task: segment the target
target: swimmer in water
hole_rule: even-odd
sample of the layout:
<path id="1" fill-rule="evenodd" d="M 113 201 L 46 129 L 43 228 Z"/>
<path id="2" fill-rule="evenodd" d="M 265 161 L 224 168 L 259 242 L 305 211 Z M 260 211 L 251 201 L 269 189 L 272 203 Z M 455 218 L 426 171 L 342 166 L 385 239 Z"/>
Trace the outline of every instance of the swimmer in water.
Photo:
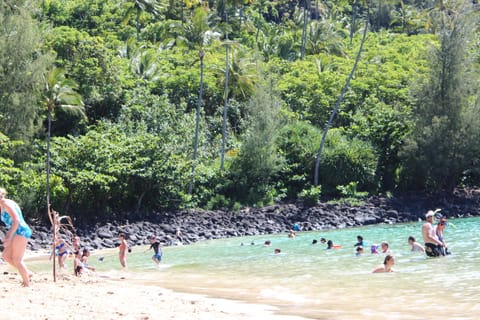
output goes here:
<path id="1" fill-rule="evenodd" d="M 424 253 L 425 251 L 424 247 L 418 243 L 416 241 L 414 237 L 413 236 L 409 236 L 408 241 L 409 245 L 411 245 L 411 251 L 414 252 L 420 252 Z"/>
<path id="2" fill-rule="evenodd" d="M 395 260 L 393 255 L 389 254 L 388 253 L 385 257 L 383 264 L 375 268 L 372 272 L 375 273 L 385 273 L 394 272 L 393 267 L 395 263 Z"/>
<path id="3" fill-rule="evenodd" d="M 281 253 L 281 250 L 277 248 L 277 249 L 274 250 L 274 254 L 276 255 Z"/>
<path id="4" fill-rule="evenodd" d="M 328 240 L 327 244 L 327 248 L 325 249 L 333 249 L 334 247 L 333 241 L 332 240 Z"/>
<path id="5" fill-rule="evenodd" d="M 363 238 L 361 235 L 358 235 L 357 238 L 357 243 L 353 245 L 355 246 L 353 247 L 364 247 L 364 243 Z"/>
<path id="6" fill-rule="evenodd" d="M 356 251 L 356 256 L 361 256 L 364 252 L 364 248 L 361 246 L 357 246 Z"/>
<path id="7" fill-rule="evenodd" d="M 389 246 L 388 242 L 384 241 L 381 244 L 381 253 L 390 254 L 391 252 L 389 248 Z"/>

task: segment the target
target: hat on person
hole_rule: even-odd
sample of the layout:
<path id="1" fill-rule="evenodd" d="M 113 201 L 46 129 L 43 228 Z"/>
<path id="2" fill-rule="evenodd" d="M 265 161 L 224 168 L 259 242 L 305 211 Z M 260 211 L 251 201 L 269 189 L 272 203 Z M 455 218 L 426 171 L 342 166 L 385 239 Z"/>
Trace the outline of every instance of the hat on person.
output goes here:
<path id="1" fill-rule="evenodd" d="M 436 209 L 435 211 L 429 210 L 425 215 L 426 218 L 432 217 L 436 215 L 437 213 L 441 211 L 441 209 Z"/>
<path id="2" fill-rule="evenodd" d="M 425 218 L 433 217 L 435 214 L 432 210 L 430 210 L 425 214 Z"/>

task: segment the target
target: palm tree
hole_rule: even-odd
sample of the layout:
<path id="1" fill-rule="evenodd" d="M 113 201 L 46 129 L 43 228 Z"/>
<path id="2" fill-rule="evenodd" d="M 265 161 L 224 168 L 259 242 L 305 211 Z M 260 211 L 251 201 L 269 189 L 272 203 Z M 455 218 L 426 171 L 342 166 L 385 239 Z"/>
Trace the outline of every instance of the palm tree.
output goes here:
<path id="1" fill-rule="evenodd" d="M 338 111 L 341 103 L 345 94 L 349 87 L 351 79 L 352 79 L 358 64 L 363 50 L 363 46 L 365 42 L 369 24 L 370 12 L 370 0 L 367 0 L 367 16 L 365 20 L 365 25 L 363 35 L 354 65 L 338 98 L 336 102 L 333 110 L 326 125 L 323 133 L 321 142 L 319 150 L 317 155 L 314 172 L 314 186 L 318 186 L 318 179 L 321 156 L 326 139 L 327 133 L 333 122 L 334 118 Z"/>
<path id="2" fill-rule="evenodd" d="M 310 0 L 304 0 L 303 20 L 302 36 L 301 51 L 301 59 L 303 60 L 305 56 L 306 48 L 307 28 L 310 12 L 310 8 L 311 4 L 310 5 Z"/>
<path id="3" fill-rule="evenodd" d="M 141 47 L 136 50 L 135 54 L 131 58 L 130 63 L 131 71 L 135 74 L 141 79 L 152 81 L 158 80 L 158 69 L 159 65 L 158 63 L 158 59 L 154 51 L 147 48 Z"/>
<path id="4" fill-rule="evenodd" d="M 44 82 L 45 86 L 44 91 L 44 102 L 47 107 L 47 145 L 46 168 L 46 194 L 47 210 L 49 217 L 51 217 L 50 204 L 50 151 L 51 129 L 52 116 L 56 107 L 69 110 L 71 112 L 86 118 L 83 103 L 81 95 L 75 91 L 78 87 L 76 82 L 66 77 L 64 69 L 58 68 L 52 68 L 44 78 Z M 53 259 L 53 271 L 54 281 L 56 281 L 55 259 Z M 53 239 L 56 238 L 55 226 L 53 226 Z"/>
<path id="5" fill-rule="evenodd" d="M 208 20 L 207 9 L 204 7 L 197 7 L 194 11 L 191 21 L 191 23 L 185 25 L 185 37 L 188 45 L 193 48 L 196 44 L 200 46 L 199 54 L 200 64 L 200 87 L 196 110 L 196 120 L 195 131 L 194 146 L 193 161 L 191 175 L 192 179 L 189 186 L 189 193 L 192 194 L 195 177 L 195 170 L 198 148 L 200 117 L 201 106 L 203 101 L 204 75 L 204 59 L 205 53 L 204 48 L 206 31 L 208 30 Z M 192 41 L 188 41 L 190 37 Z"/>
<path id="6" fill-rule="evenodd" d="M 122 23 L 127 24 L 133 16 L 137 20 L 135 21 L 136 25 L 136 33 L 137 41 L 139 41 L 140 27 L 140 16 L 142 12 L 148 12 L 156 17 L 160 17 L 160 12 L 164 9 L 164 5 L 161 1 L 157 0 L 123 0 L 126 4 L 126 8 L 127 10 L 124 18 Z"/>

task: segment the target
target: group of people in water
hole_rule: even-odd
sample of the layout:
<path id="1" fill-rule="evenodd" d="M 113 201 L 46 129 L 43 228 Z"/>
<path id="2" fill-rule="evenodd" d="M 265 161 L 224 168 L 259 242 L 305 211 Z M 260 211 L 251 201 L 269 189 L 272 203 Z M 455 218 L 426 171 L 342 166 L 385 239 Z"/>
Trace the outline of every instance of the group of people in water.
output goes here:
<path id="1" fill-rule="evenodd" d="M 444 230 L 448 224 L 447 219 L 439 214 L 440 208 L 434 211 L 430 210 L 424 215 L 426 220 L 422 227 L 422 235 L 425 246 L 420 245 L 413 236 L 409 236 L 407 240 L 412 252 L 417 252 L 424 253 L 429 257 L 435 257 L 444 256 L 450 254 L 444 235 Z M 371 254 L 385 254 L 383 264 L 374 268 L 372 273 L 394 272 L 395 258 L 390 249 L 388 241 L 384 241 L 379 244 L 374 244 L 370 245 L 370 250 Z M 364 254 L 366 245 L 362 235 L 357 235 L 357 241 L 354 245 L 356 257 Z M 331 240 L 327 240 L 321 237 L 320 241 L 313 239 L 311 244 L 316 245 L 320 242 L 321 244 L 326 245 L 326 249 L 339 249 L 343 246 L 336 244 Z M 295 238 L 297 232 L 302 230 L 300 224 L 295 223 L 289 232 L 288 237 Z M 270 246 L 272 241 L 268 240 L 264 242 L 264 246 Z M 276 247 L 273 254 L 278 254 L 282 251 Z M 437 224 L 434 226 L 434 219 L 439 216 Z"/>
<path id="2" fill-rule="evenodd" d="M 22 285 L 29 287 L 31 274 L 23 260 L 24 256 L 32 231 L 25 221 L 19 205 L 14 201 L 6 197 L 7 193 L 4 188 L 0 188 L 0 218 L 6 225 L 8 230 L 3 240 L 3 259 L 17 269 L 22 279 Z M 413 236 L 408 237 L 408 242 L 411 247 L 411 251 L 420 252 L 425 252 L 428 257 L 438 257 L 450 254 L 444 235 L 444 230 L 448 223 L 446 218 L 440 216 L 438 223 L 434 226 L 434 221 L 439 214 L 439 209 L 434 211 L 430 210 L 425 215 L 425 222 L 422 226 L 422 235 L 425 245 L 418 244 Z M 81 250 L 79 237 L 73 237 L 72 242 L 73 250 L 69 250 L 66 240 L 58 236 L 55 240 L 55 249 L 51 256 L 57 255 L 60 268 L 65 268 L 65 261 L 70 254 L 74 252 L 74 275 L 80 275 L 96 269 L 87 263 L 91 252 L 86 248 Z M 394 271 L 395 259 L 390 251 L 388 242 L 383 242 L 379 245 L 371 245 L 370 250 L 372 254 L 385 253 L 384 263 L 373 270 L 374 273 Z M 127 268 L 127 253 L 132 251 L 126 239 L 126 235 L 122 232 L 119 236 L 119 260 L 122 267 Z M 152 259 L 158 266 L 162 260 L 162 253 L 160 241 L 154 236 L 149 237 L 150 245 L 144 252 L 153 249 L 154 253 Z M 365 253 L 365 243 L 363 237 L 359 235 L 354 245 L 357 256 Z M 332 240 L 321 238 L 319 243 L 326 244 L 326 249 L 339 249 L 342 245 L 334 244 Z M 301 229 L 299 224 L 295 224 L 287 237 L 293 238 Z M 281 250 L 276 248 L 273 254 L 280 254 Z M 263 246 L 270 246 L 272 242 L 266 241 Z M 315 238 L 312 242 L 314 246 L 318 242 Z M 100 257 L 100 261 L 104 258 Z"/>

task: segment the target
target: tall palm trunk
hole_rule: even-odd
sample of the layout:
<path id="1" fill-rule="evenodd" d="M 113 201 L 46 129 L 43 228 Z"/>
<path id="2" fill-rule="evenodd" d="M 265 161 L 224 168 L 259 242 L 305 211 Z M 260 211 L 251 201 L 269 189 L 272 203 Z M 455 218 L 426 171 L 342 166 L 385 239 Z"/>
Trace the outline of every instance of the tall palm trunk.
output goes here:
<path id="1" fill-rule="evenodd" d="M 195 138 L 194 143 L 193 163 L 192 165 L 191 180 L 189 188 L 189 193 L 191 194 L 193 190 L 195 169 L 197 156 L 198 146 L 199 135 L 200 117 L 200 110 L 202 102 L 203 96 L 203 85 L 204 63 L 204 52 L 202 48 L 199 53 L 200 63 L 200 89 L 197 103 L 196 116 Z"/>
<path id="2" fill-rule="evenodd" d="M 307 9 L 310 7 L 309 4 L 310 0 L 305 0 L 304 3 L 304 14 L 303 19 L 304 17 L 302 35 L 301 54 L 301 59 L 303 60 L 305 56 L 306 48 L 307 27 L 308 21 Z"/>
<path id="3" fill-rule="evenodd" d="M 352 45 L 353 37 L 355 29 L 355 25 L 357 13 L 358 8 L 357 5 L 354 4 L 352 10 L 352 19 L 350 29 L 350 45 Z"/>
<path id="4" fill-rule="evenodd" d="M 137 8 L 136 17 L 136 33 L 137 43 L 140 39 L 139 40 L 140 29 L 140 19 L 141 9 L 139 8 Z"/>
<path id="5" fill-rule="evenodd" d="M 367 17 L 365 21 L 365 25 L 362 39 L 359 50 L 357 54 L 355 62 L 344 86 L 337 100 L 334 108 L 327 123 L 323 133 L 321 142 L 319 150 L 317 155 L 315 167 L 314 178 L 314 185 L 318 187 L 320 161 L 326 138 L 328 131 L 332 124 L 334 118 L 337 113 L 344 96 L 350 85 L 350 82 L 354 74 L 361 56 L 363 50 L 363 46 L 366 39 L 367 32 L 369 23 L 370 1 L 368 1 L 367 10 Z"/>
<path id="6" fill-rule="evenodd" d="M 227 125 L 227 114 L 228 100 L 229 70 L 229 50 L 228 35 L 228 31 L 226 34 L 226 38 L 225 51 L 226 55 L 225 84 L 223 116 L 222 134 L 222 138 L 221 161 L 221 170 L 225 169 L 224 168 L 225 154 L 226 145 Z M 228 25 L 228 14 L 226 11 L 226 22 Z"/>

